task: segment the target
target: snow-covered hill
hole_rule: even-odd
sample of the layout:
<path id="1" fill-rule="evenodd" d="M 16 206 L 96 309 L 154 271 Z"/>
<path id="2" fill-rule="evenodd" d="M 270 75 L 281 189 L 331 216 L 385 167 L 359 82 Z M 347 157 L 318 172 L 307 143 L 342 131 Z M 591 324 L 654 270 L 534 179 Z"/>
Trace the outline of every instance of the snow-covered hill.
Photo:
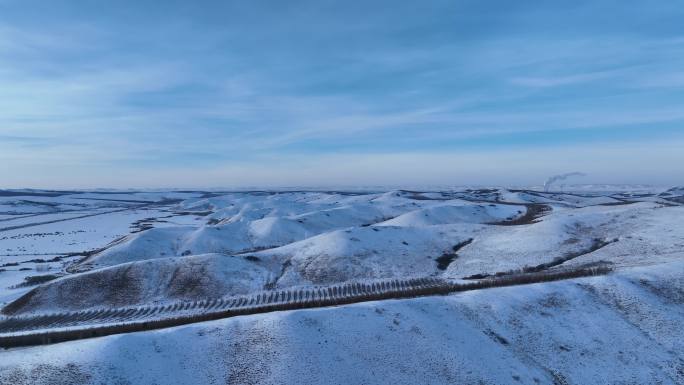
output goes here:
<path id="1" fill-rule="evenodd" d="M 320 193 L 239 194 L 234 193 L 204 198 L 191 198 L 178 204 L 178 211 L 211 210 L 200 225 L 162 226 L 131 234 L 112 246 L 71 266 L 70 271 L 82 271 L 42 285 L 29 292 L 12 307 L 12 313 L 46 312 L 61 309 L 82 310 L 104 305 L 123 306 L 178 299 L 188 299 L 240 294 L 246 291 L 314 284 L 330 284 L 354 279 L 429 276 L 460 278 L 521 270 L 551 264 L 576 264 L 603 262 L 627 264 L 662 259 L 681 248 L 683 230 L 678 219 L 683 214 L 682 207 L 651 202 L 652 196 L 642 196 L 644 202 L 615 205 L 612 197 L 515 191 L 487 191 L 485 200 L 481 199 L 483 192 L 425 193 L 393 191 L 385 193 L 359 194 Z M 549 209 L 540 219 L 500 226 L 527 213 L 526 203 L 548 203 Z M 192 290 L 179 290 L 192 275 L 198 276 Z M 496 204 L 488 201 L 495 194 Z"/>
<path id="2" fill-rule="evenodd" d="M 441 297 L 383 301 L 331 308 L 280 312 L 227 319 L 156 331 L 113 336 L 46 346 L 0 351 L 0 384 L 97 384 L 101 383 L 146 384 L 332 384 L 414 384 L 418 383 L 441 384 L 681 384 L 684 380 L 684 327 L 682 262 L 632 269 L 609 276 L 470 292 Z"/>
<path id="3" fill-rule="evenodd" d="M 149 304 L 178 300 L 194 300 L 200 298 L 215 298 L 227 295 L 240 294 L 261 290 L 268 281 L 269 275 L 268 270 L 248 258 L 217 254 L 207 254 L 149 260 L 121 264 L 55 280 L 37 287 L 19 300 L 2 310 L 7 314 L 45 313 L 67 310 L 76 310 Z"/>
<path id="4" fill-rule="evenodd" d="M 0 269 L 0 299 L 4 314 L 24 315 L 201 300 L 257 291 L 376 278 L 439 277 L 469 281 L 491 275 L 600 264 L 613 267 L 615 273 L 605 276 L 407 300 L 392 300 L 330 308 L 290 311 L 200 323 L 177 328 L 0 352 L 0 383 L 285 383 L 578 383 L 684 383 L 682 299 L 684 295 L 684 190 L 674 189 L 548 193 L 528 190 L 480 189 L 453 191 L 299 192 L 7 192 L 0 201 Z"/>

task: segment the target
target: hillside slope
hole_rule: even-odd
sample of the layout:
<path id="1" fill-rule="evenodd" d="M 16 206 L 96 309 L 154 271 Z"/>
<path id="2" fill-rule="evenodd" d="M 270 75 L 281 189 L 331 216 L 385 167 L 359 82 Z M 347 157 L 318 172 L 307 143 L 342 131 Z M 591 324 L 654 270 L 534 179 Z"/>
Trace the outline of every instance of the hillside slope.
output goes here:
<path id="1" fill-rule="evenodd" d="M 181 300 L 195 300 L 199 298 L 215 298 L 228 295 L 243 294 L 262 289 L 269 277 L 269 272 L 262 266 L 246 258 L 215 254 L 158 259 L 127 263 L 58 279 L 36 287 L 1 310 L 5 314 L 20 314 L 69 310 L 81 310 L 95 308 L 129 306 Z"/>
<path id="2" fill-rule="evenodd" d="M 519 383 L 530 384 L 681 384 L 684 380 L 684 318 L 683 263 L 679 262 L 622 271 L 609 276 L 477 291 L 441 297 L 383 301 L 331 308 L 281 312 L 228 319 L 157 331 L 115 336 L 0 352 L 0 383 L 25 384 L 95 384 L 99 383 L 172 384 L 301 384 L 359 383 L 400 384 L 428 383 L 433 384 Z"/>

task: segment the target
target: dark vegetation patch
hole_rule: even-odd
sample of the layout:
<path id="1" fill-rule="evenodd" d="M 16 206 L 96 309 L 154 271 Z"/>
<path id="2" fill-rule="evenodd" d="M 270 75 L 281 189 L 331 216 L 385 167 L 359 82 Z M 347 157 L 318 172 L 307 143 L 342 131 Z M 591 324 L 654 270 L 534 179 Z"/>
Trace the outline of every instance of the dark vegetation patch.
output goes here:
<path id="1" fill-rule="evenodd" d="M 590 268 L 600 268 L 613 265 L 615 264 L 611 261 L 605 260 L 600 260 L 598 261 L 591 262 L 580 264 L 582 265 L 577 266 L 577 268 L 587 269 Z"/>
<path id="2" fill-rule="evenodd" d="M 8 304 L 2 308 L 1 313 L 6 315 L 10 315 L 14 314 L 22 309 L 30 303 L 33 299 L 33 298 L 40 292 L 34 288 L 34 289 L 28 292 L 17 299 Z"/>
<path id="3" fill-rule="evenodd" d="M 645 279 L 640 279 L 638 283 L 652 293 L 670 303 L 679 305 L 684 304 L 684 278 L 681 277 L 672 281 L 665 280 L 659 281 L 653 281 Z"/>
<path id="4" fill-rule="evenodd" d="M 281 270 L 278 276 L 273 279 L 272 281 L 268 282 L 264 285 L 264 289 L 268 290 L 272 290 L 276 287 L 277 283 L 282 277 L 290 266 L 292 265 L 291 260 L 292 259 L 288 259 L 281 265 Z"/>
<path id="5" fill-rule="evenodd" d="M 143 226 L 135 227 L 131 230 L 132 235 L 133 234 L 138 233 L 144 231 L 154 228 L 154 226 L 152 225 L 141 225 Z"/>
<path id="6" fill-rule="evenodd" d="M 570 385 L 569 381 L 567 380 L 563 374 L 554 371 L 550 371 L 553 378 L 553 385 Z"/>
<path id="7" fill-rule="evenodd" d="M 624 200 L 620 200 L 616 202 L 601 203 L 597 205 L 600 206 L 616 206 L 627 205 L 631 204 L 638 203 L 637 201 L 630 201 Z"/>
<path id="8" fill-rule="evenodd" d="M 446 270 L 447 268 L 454 259 L 458 257 L 458 255 L 454 253 L 446 253 L 436 259 L 437 264 L 437 268 L 441 270 Z"/>
<path id="9" fill-rule="evenodd" d="M 551 308 L 558 309 L 566 307 L 569 305 L 569 301 L 565 298 L 560 296 L 556 293 L 554 293 L 545 296 L 538 301 L 539 305 L 545 308 Z"/>
<path id="10" fill-rule="evenodd" d="M 279 247 L 280 246 L 275 245 L 272 245 L 268 246 L 259 246 L 241 250 L 235 254 L 242 254 L 253 253 L 267 250 L 272 249 Z"/>
<path id="11" fill-rule="evenodd" d="M 488 329 L 483 332 L 495 341 L 502 345 L 508 345 L 510 344 L 508 340 L 490 329 Z"/>
<path id="12" fill-rule="evenodd" d="M 422 192 L 406 190 L 400 190 L 401 194 L 397 194 L 397 196 L 401 196 L 403 193 L 403 197 L 408 199 L 415 200 L 436 200 L 440 201 L 450 199 L 446 196 L 447 195 L 442 193 L 440 197 L 431 197 L 423 195 L 424 193 Z"/>
<path id="13" fill-rule="evenodd" d="M 49 197 L 58 197 L 64 195 L 76 194 L 80 194 L 83 192 L 69 191 L 55 191 L 51 190 L 39 191 L 20 191 L 4 190 L 0 190 L 0 196 L 5 197 L 26 196 Z"/>
<path id="14" fill-rule="evenodd" d="M 74 363 L 68 363 L 61 366 L 44 363 L 36 364 L 28 367 L 13 367 L 10 369 L 0 371 L 0 384 L 25 385 L 43 385 L 47 384 L 54 385 L 81 384 L 87 384 L 92 382 L 92 376 Z"/>
<path id="15" fill-rule="evenodd" d="M 61 277 L 61 275 L 49 274 L 44 275 L 27 276 L 21 284 L 17 285 L 17 287 L 25 287 L 37 285 L 46 282 L 48 282 Z"/>
<path id="16" fill-rule="evenodd" d="M 175 268 L 169 281 L 166 292 L 170 298 L 186 299 L 195 298 L 209 297 L 221 291 L 220 284 L 211 278 L 211 273 L 207 264 L 195 264 L 189 268 L 182 268 L 178 266 Z"/>
<path id="17" fill-rule="evenodd" d="M 0 265 L 0 267 L 12 267 L 17 266 L 20 264 L 17 262 L 9 262 L 7 263 L 6 263 L 2 265 Z"/>
<path id="18" fill-rule="evenodd" d="M 516 218 L 504 220 L 503 221 L 488 223 L 492 225 L 510 226 L 525 225 L 534 223 L 541 217 L 545 215 L 552 210 L 551 207 L 545 204 L 538 204 L 525 204 L 526 208 L 525 214 Z"/>
<path id="19" fill-rule="evenodd" d="M 462 278 L 465 279 L 476 280 L 492 277 L 493 275 L 482 273 L 477 273 L 479 274 L 475 274 Z"/>
<path id="20" fill-rule="evenodd" d="M 31 201 L 27 200 L 21 200 L 20 202 L 19 200 L 19 205 L 24 205 L 43 206 L 53 208 L 59 207 L 60 203 L 50 202 Z"/>
<path id="21" fill-rule="evenodd" d="M 169 222 L 159 218 L 151 217 L 140 219 L 134 222 L 130 225 L 131 233 L 137 233 L 148 230 L 154 228 L 154 223 L 164 223 Z M 164 217 L 163 218 L 173 217 L 173 215 Z"/>
<path id="22" fill-rule="evenodd" d="M 4 240 L 13 239 L 39 238 L 50 236 L 61 236 L 66 234 L 64 232 L 58 231 L 53 232 L 29 233 L 21 233 L 16 235 L 10 236 L 5 236 L 0 238 L 0 241 Z M 76 231 L 71 231 L 67 233 L 69 235 L 80 233 L 84 233 L 84 230 L 78 230 Z"/>
<path id="23" fill-rule="evenodd" d="M 77 279 L 67 279 L 34 288 L 31 293 L 32 298 L 28 302 L 21 300 L 22 307 L 6 307 L 2 312 L 23 312 L 42 307 L 49 303 L 60 304 L 64 307 L 76 309 L 95 304 L 101 306 L 113 307 L 122 306 L 137 302 L 141 297 L 142 293 L 140 272 L 135 270 L 133 264 L 118 269 L 114 269 L 80 275 Z"/>
<path id="24" fill-rule="evenodd" d="M 78 199 L 92 201 L 118 202 L 127 203 L 147 204 L 156 203 L 161 203 L 164 201 L 154 202 L 156 201 L 143 200 L 121 199 L 96 198 L 88 198 L 76 197 L 73 199 Z M 179 203 L 181 202 L 176 202 Z"/>
<path id="25" fill-rule="evenodd" d="M 568 253 L 561 257 L 554 258 L 551 262 L 544 263 L 533 266 L 525 266 L 520 269 L 498 272 L 494 274 L 476 274 L 462 278 L 464 279 L 481 279 L 491 277 L 498 277 L 523 273 L 532 273 L 541 272 L 564 263 L 575 258 L 594 252 L 610 244 L 618 241 L 618 239 L 604 240 L 606 239 L 595 238 L 588 249 Z M 605 263 L 597 262 L 601 265 L 605 265 Z"/>
<path id="26" fill-rule="evenodd" d="M 484 188 L 482 189 L 467 189 L 464 191 L 471 193 L 475 195 L 483 195 L 490 194 L 498 192 L 498 190 L 496 189 L 488 189 Z"/>
<path id="27" fill-rule="evenodd" d="M 241 258 L 229 256 L 216 258 L 212 257 L 188 257 L 180 263 L 150 262 L 124 265 L 76 275 L 46 283 L 34 288 L 30 296 L 15 303 L 2 311 L 17 314 L 34 312 L 58 306 L 66 310 L 81 310 L 96 307 L 112 308 L 126 306 L 138 306 L 156 301 L 170 299 L 188 301 L 199 298 L 212 298 L 232 293 L 241 293 L 249 290 L 252 284 L 245 286 L 243 279 L 260 270 Z M 245 272 L 219 269 L 223 266 L 222 258 L 235 258 L 237 262 L 246 267 Z M 59 273 L 50 271 L 43 273 L 30 273 L 25 275 L 34 275 L 52 273 Z M 257 278 L 262 284 L 265 280 L 265 276 Z"/>
<path id="28" fill-rule="evenodd" d="M 42 263 L 59 262 L 65 257 L 63 256 L 57 256 L 49 260 L 38 258 L 24 261 L 21 263 Z"/>
<path id="29" fill-rule="evenodd" d="M 437 263 L 437 268 L 440 270 L 446 270 L 453 260 L 459 257 L 458 256 L 457 252 L 464 247 L 472 243 L 474 239 L 471 238 L 459 243 L 452 247 L 452 251 L 443 254 L 435 260 Z"/>
<path id="30" fill-rule="evenodd" d="M 129 265 L 121 269 L 113 270 L 111 275 L 107 279 L 107 284 L 110 289 L 104 292 L 104 302 L 116 306 L 121 306 L 130 302 L 129 298 L 137 298 L 141 293 L 141 288 L 137 285 L 132 283 L 137 280 L 135 279 L 133 265 Z M 91 291 L 93 287 L 99 287 L 96 283 L 95 285 L 89 284 L 91 285 L 84 285 L 83 290 Z M 89 277 L 95 281 L 99 278 L 97 274 L 94 274 Z M 81 298 L 85 298 L 85 294 L 78 297 Z M 70 282 L 73 284 L 78 284 L 78 282 Z"/>
<path id="31" fill-rule="evenodd" d="M 174 211 L 173 213 L 178 216 L 192 215 L 197 216 L 207 216 L 213 213 L 213 211 Z"/>
<path id="32" fill-rule="evenodd" d="M 670 201 L 682 204 L 684 204 L 684 196 L 678 196 L 674 197 L 664 198 Z"/>
<path id="33" fill-rule="evenodd" d="M 390 216 L 388 217 L 383 217 L 379 219 L 375 220 L 375 222 L 361 224 L 360 227 L 367 227 L 371 226 L 375 224 L 381 223 L 395 218 L 395 216 Z"/>

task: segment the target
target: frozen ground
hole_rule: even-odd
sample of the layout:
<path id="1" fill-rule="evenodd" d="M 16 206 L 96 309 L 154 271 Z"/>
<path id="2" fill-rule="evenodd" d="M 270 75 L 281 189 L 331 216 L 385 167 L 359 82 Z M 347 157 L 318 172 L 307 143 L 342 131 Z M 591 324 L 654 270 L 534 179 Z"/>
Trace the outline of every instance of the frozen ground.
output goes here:
<path id="1" fill-rule="evenodd" d="M 106 383 L 129 384 L 363 384 L 516 384 L 681 384 L 684 379 L 684 352 L 682 262 L 669 266 L 633 269 L 609 276 L 464 293 L 441 297 L 385 301 L 331 308 L 281 312 L 208 322 L 189 326 L 0 352 L 0 382 L 15 384 L 93 384 Z"/>
<path id="2" fill-rule="evenodd" d="M 30 191 L 0 191 L 0 306 L 18 297 L 32 287 L 15 287 L 23 284 L 28 276 L 63 275 L 67 262 L 72 262 L 125 236 L 152 226 L 161 227 L 189 224 L 197 225 L 205 217 L 176 209 L 176 205 L 184 198 L 199 197 L 204 193 L 180 193 L 176 192 L 146 193 L 69 193 Z"/>
<path id="3" fill-rule="evenodd" d="M 460 279 L 569 266 L 608 264 L 616 270 L 609 276 L 397 301 L 384 301 L 333 308 L 282 312 L 202 323 L 184 327 L 0 352 L 0 383 L 369 383 L 503 383 L 684 383 L 683 315 L 684 293 L 684 189 L 614 188 L 603 186 L 562 193 L 507 189 L 365 192 L 96 192 L 3 192 L 0 196 L 0 307 L 14 301 L 13 315 L 206 299 L 273 288 L 334 283 L 367 278 L 436 277 Z"/>

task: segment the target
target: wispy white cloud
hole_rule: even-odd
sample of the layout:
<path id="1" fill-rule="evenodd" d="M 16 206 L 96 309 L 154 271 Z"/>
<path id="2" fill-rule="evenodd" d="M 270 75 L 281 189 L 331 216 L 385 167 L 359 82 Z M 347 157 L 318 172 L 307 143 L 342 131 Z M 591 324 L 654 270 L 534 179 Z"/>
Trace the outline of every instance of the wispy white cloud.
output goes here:
<path id="1" fill-rule="evenodd" d="M 522 86 L 541 88 L 563 86 L 580 84 L 608 78 L 614 75 L 614 73 L 609 71 L 602 72 L 598 72 L 577 74 L 562 76 L 532 77 L 518 77 L 511 79 L 511 83 Z"/>
<path id="2" fill-rule="evenodd" d="M 684 87 L 684 72 L 672 72 L 668 73 L 659 73 L 653 74 L 646 76 L 638 82 L 635 86 L 647 88 L 680 88 Z"/>
<path id="3" fill-rule="evenodd" d="M 43 20 L 29 20 L 0 8 L 0 157 L 12 167 L 0 171 L 0 179 L 17 183 L 57 167 L 81 171 L 97 182 L 98 172 L 132 184 L 163 176 L 173 185 L 173 171 L 192 164 L 175 175 L 209 175 L 207 170 L 247 183 L 250 171 L 273 180 L 300 175 L 280 168 L 281 161 L 264 162 L 263 156 L 281 160 L 299 154 L 298 161 L 281 162 L 289 167 L 306 170 L 306 162 L 382 162 L 388 169 L 376 170 L 374 176 L 391 175 L 390 163 L 401 164 L 439 152 L 434 159 L 420 163 L 476 161 L 479 157 L 443 158 L 444 148 L 462 152 L 473 142 L 485 157 L 500 152 L 502 136 L 511 142 L 503 145 L 535 151 L 549 145 L 566 144 L 568 133 L 601 133 L 603 144 L 630 142 L 623 132 L 672 133 L 684 123 L 683 99 L 672 92 L 683 84 L 684 40 L 670 30 L 633 35 L 617 17 L 608 33 L 594 17 L 604 4 L 585 4 L 574 9 L 575 24 L 586 17 L 588 30 L 570 34 L 548 27 L 550 22 L 567 23 L 554 7 L 530 13 L 523 4 L 514 6 L 504 15 L 475 4 L 458 4 L 459 12 L 452 12 L 452 2 L 434 2 L 418 10 L 393 3 L 361 11 L 342 2 L 325 2 L 286 8 L 284 16 L 257 4 L 215 3 L 213 12 L 169 6 L 167 17 L 157 18 L 158 11 L 136 3 L 96 11 L 85 4 L 74 14 L 59 7 Z M 337 177 L 353 178 L 355 172 L 365 172 L 359 164 L 348 173 L 339 170 Z M 546 138 L 544 143 L 534 143 L 535 132 Z M 29 7 L 21 2 L 9 2 L 11 7 Z M 334 159 L 331 154 L 356 154 Z M 416 170 L 422 176 L 431 171 Z"/>

